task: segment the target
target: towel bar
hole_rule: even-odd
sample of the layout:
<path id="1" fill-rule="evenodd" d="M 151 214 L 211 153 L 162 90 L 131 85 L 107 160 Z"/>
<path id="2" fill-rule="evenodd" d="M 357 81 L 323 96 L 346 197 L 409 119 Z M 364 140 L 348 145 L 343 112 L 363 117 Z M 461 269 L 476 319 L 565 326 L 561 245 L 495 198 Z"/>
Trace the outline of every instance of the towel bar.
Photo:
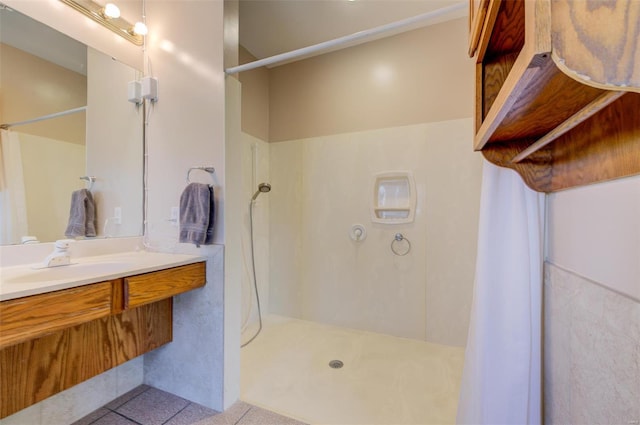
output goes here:
<path id="1" fill-rule="evenodd" d="M 195 166 L 190 168 L 189 167 L 186 178 L 187 183 L 191 183 L 190 178 L 190 173 L 194 170 L 201 170 L 211 174 L 215 173 L 215 168 L 211 166 Z"/>
<path id="2" fill-rule="evenodd" d="M 78 178 L 81 180 L 85 180 L 90 183 L 89 184 L 88 190 L 91 191 L 96 180 L 96 177 L 94 176 L 82 176 Z"/>

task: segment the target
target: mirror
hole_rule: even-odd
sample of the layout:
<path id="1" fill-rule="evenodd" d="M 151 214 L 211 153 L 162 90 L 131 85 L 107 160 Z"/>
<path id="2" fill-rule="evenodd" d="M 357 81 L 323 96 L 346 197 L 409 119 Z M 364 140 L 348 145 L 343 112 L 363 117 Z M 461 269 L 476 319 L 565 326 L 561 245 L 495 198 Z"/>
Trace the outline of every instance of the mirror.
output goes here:
<path id="1" fill-rule="evenodd" d="M 130 81 L 140 80 L 142 73 L 24 15 L 0 5 L 0 124 L 16 124 L 1 132 L 3 137 L 0 159 L 0 243 L 5 244 L 23 243 L 23 237 L 33 237 L 42 243 L 64 238 L 69 219 L 72 192 L 90 186 L 96 209 L 96 237 L 138 236 L 142 234 L 143 206 L 143 127 L 144 107 L 127 102 L 127 86 Z M 88 181 L 89 177 L 95 177 L 93 184 Z M 20 124 L 32 120 L 37 122 Z"/>

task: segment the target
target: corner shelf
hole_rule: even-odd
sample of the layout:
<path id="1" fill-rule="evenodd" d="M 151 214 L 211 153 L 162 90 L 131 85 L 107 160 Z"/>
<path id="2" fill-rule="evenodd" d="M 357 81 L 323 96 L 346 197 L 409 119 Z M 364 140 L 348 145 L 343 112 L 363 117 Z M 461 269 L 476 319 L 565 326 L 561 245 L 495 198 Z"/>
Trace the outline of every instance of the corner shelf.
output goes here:
<path id="1" fill-rule="evenodd" d="M 640 173 L 640 120 L 637 112 L 640 106 L 640 86 L 633 72 L 607 72 L 605 76 L 616 75 L 608 80 L 597 80 L 583 74 L 585 67 L 580 61 L 591 63 L 595 54 L 604 54 L 595 47 L 578 41 L 593 40 L 583 35 L 580 19 L 592 18 L 589 13 L 565 0 L 488 0 L 478 4 L 471 26 L 470 54 L 476 54 L 476 133 L 473 146 L 493 163 L 516 170 L 530 187 L 538 191 L 550 192 L 586 184 Z M 627 69 L 640 71 L 640 49 L 630 41 L 631 57 L 624 65 Z M 626 16 L 627 21 L 605 23 L 605 28 L 640 25 L 640 15 L 635 20 Z M 624 8 L 633 0 L 620 0 L 607 3 L 609 7 Z M 566 53 L 582 49 L 582 56 Z M 635 27 L 619 33 L 632 35 Z"/>

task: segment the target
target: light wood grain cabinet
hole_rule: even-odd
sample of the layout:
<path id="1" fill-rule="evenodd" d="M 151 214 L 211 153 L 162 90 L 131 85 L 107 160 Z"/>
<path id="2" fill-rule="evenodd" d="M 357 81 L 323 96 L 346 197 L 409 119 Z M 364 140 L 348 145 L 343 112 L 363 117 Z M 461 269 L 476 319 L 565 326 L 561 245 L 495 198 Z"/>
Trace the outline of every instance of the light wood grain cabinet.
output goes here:
<path id="1" fill-rule="evenodd" d="M 488 160 L 498 165 L 515 169 L 534 190 L 548 192 L 640 173 L 640 66 L 640 44 L 636 41 L 640 29 L 640 8 L 634 6 L 637 0 L 619 0 L 584 2 L 569 0 L 470 0 L 476 19 L 470 23 L 470 55 L 476 55 L 476 99 L 474 148 L 481 151 Z"/>
<path id="2" fill-rule="evenodd" d="M 172 338 L 172 308 L 173 296 L 205 285 L 205 262 L 200 262 L 183 266 L 42 294 L 0 302 L 0 419 L 5 417 L 127 361 L 170 342 Z"/>
<path id="3" fill-rule="evenodd" d="M 0 302 L 0 349 L 20 342 L 36 338 L 48 333 L 103 317 L 109 316 L 112 312 L 112 297 L 113 285 L 118 285 L 118 281 L 109 281 L 81 287 L 58 291 Z"/>
<path id="4" fill-rule="evenodd" d="M 204 285 L 205 277 L 205 267 L 203 262 L 193 264 L 171 269 L 128 277 L 124 279 L 124 309 L 132 308 L 157 301 Z"/>

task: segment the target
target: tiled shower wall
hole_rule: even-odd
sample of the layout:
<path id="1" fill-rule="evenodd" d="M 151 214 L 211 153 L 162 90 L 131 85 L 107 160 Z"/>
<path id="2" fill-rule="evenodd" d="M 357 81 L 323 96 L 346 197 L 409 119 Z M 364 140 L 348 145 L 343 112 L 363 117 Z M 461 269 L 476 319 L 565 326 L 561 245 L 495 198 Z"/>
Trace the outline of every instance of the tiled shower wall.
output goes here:
<path id="1" fill-rule="evenodd" d="M 640 328 L 640 303 L 630 297 L 617 293 L 583 277 L 547 262 L 545 270 L 545 419 L 547 424 L 596 424 L 637 424 L 640 419 Z"/>
<path id="2" fill-rule="evenodd" d="M 281 315 L 445 344 L 463 346 L 466 341 L 473 282 L 482 158 L 470 150 L 472 119 L 455 120 L 342 134 L 270 144 L 270 170 L 273 189 L 270 195 L 270 274 L 269 311 Z M 370 211 L 374 191 L 374 174 L 389 171 L 408 171 L 414 174 L 417 190 L 417 207 L 415 221 L 409 224 L 372 224 Z M 399 231 L 411 242 L 411 252 L 405 256 L 395 256 L 390 249 L 390 243 Z M 356 223 L 364 225 L 368 233 L 364 242 L 353 242 L 349 236 L 350 227 Z"/>

